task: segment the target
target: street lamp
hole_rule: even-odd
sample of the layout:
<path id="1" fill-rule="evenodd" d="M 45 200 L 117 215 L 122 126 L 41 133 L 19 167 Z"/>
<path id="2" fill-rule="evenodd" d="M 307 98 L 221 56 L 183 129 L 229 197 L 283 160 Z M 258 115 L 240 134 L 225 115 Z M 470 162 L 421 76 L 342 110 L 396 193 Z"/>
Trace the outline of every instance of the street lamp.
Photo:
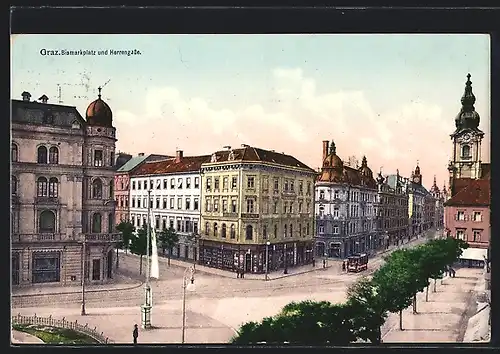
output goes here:
<path id="1" fill-rule="evenodd" d="M 268 240 L 266 243 L 266 250 L 265 255 L 266 259 L 265 272 L 265 279 L 267 282 L 268 278 L 268 274 L 269 266 L 268 268 L 269 258 L 269 249 L 270 243 Z"/>
<path id="2" fill-rule="evenodd" d="M 86 263 L 86 236 L 84 233 L 83 237 L 84 237 L 82 245 L 82 270 L 81 289 L 82 295 L 81 310 L 81 314 L 82 316 L 86 315 L 85 296 L 85 283 Z"/>
<path id="3" fill-rule="evenodd" d="M 193 259 L 193 269 L 196 269 L 196 264 L 198 259 L 197 258 L 197 252 L 199 252 L 198 237 L 200 236 L 196 233 L 193 233 L 193 237 L 195 248 L 194 246 Z"/>
<path id="4" fill-rule="evenodd" d="M 144 303 L 141 307 L 141 325 L 143 329 L 147 329 L 151 328 L 151 318 L 152 298 L 152 294 L 150 284 L 150 254 L 149 256 L 150 245 L 151 219 L 150 221 L 151 203 L 151 189 L 148 189 L 148 206 L 147 225 L 146 248 L 147 264 L 146 271 L 145 294 Z"/>
<path id="5" fill-rule="evenodd" d="M 186 290 L 193 291 L 195 290 L 194 279 L 194 275 L 195 271 L 194 267 L 190 267 L 192 268 L 186 268 L 184 272 L 183 279 L 182 288 L 183 292 L 182 307 L 182 334 L 181 343 L 184 344 L 185 342 L 186 320 Z M 190 273 L 190 280 L 188 284 L 188 281 L 188 270 Z"/>
<path id="6" fill-rule="evenodd" d="M 284 257 L 283 255 L 284 263 L 284 274 L 288 274 L 287 263 L 287 245 L 285 242 L 284 247 Z"/>

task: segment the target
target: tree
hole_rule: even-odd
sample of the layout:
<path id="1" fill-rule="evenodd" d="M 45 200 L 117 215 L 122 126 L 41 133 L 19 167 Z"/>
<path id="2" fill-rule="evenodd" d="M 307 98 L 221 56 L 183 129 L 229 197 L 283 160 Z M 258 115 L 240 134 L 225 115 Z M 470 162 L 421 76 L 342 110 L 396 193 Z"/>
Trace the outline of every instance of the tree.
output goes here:
<path id="1" fill-rule="evenodd" d="M 163 230 L 159 235 L 159 241 L 163 251 L 163 254 L 165 254 L 165 249 L 169 249 L 168 258 L 168 264 L 170 267 L 170 261 L 172 253 L 173 248 L 177 245 L 179 241 L 179 237 L 174 228 L 170 226 L 170 227 Z"/>
<path id="2" fill-rule="evenodd" d="M 122 238 L 120 243 L 119 244 L 119 248 L 121 249 L 125 249 L 126 252 L 130 246 L 130 242 L 134 236 L 134 234 L 136 230 L 133 224 L 127 221 L 121 221 L 116 227 L 117 230 L 122 233 Z"/>
<path id="3" fill-rule="evenodd" d="M 132 253 L 140 255 L 140 266 L 139 273 L 142 274 L 142 264 L 143 256 L 146 255 L 147 242 L 148 234 L 148 230 L 147 225 L 143 225 L 143 227 L 139 229 L 133 238 L 130 247 L 130 249 Z M 150 242 L 150 254 L 151 252 L 151 244 Z"/>

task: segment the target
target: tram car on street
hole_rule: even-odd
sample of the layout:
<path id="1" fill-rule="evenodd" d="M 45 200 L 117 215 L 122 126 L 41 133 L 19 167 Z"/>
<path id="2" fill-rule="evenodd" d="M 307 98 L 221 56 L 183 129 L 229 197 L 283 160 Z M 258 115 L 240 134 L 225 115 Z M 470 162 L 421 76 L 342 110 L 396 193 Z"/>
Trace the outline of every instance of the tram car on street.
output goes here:
<path id="1" fill-rule="evenodd" d="M 367 269 L 368 261 L 368 255 L 364 253 L 360 253 L 362 254 L 355 254 L 347 258 L 347 272 L 358 272 L 363 271 Z"/>

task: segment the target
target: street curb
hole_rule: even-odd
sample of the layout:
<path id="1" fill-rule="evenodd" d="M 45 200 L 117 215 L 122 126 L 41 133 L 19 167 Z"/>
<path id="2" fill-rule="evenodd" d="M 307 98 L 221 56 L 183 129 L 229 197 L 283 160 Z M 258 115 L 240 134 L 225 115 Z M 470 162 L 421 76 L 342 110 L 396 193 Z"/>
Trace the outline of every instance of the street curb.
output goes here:
<path id="1" fill-rule="evenodd" d="M 81 289 L 76 291 L 56 292 L 43 293 L 29 294 L 11 294 L 12 298 L 31 297 L 39 296 L 62 295 L 68 295 L 81 293 Z M 117 291 L 130 290 L 135 289 L 141 287 L 144 283 L 142 280 L 140 283 L 125 287 L 106 289 L 86 289 L 85 291 L 86 293 L 90 293 L 95 292 L 95 293 L 104 292 L 110 292 Z"/>

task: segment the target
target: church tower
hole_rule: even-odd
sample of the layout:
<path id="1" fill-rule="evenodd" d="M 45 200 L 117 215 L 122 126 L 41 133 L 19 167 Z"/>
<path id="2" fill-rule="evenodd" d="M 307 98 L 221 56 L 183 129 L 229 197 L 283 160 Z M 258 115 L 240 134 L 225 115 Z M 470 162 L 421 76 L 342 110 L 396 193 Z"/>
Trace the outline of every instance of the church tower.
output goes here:
<path id="1" fill-rule="evenodd" d="M 422 176 L 420 170 L 420 168 L 417 161 L 417 165 L 414 171 L 412 172 L 411 177 L 411 181 L 415 184 L 422 185 Z"/>
<path id="2" fill-rule="evenodd" d="M 472 83 L 470 80 L 471 75 L 468 74 L 464 93 L 461 99 L 462 107 L 455 119 L 456 130 L 451 134 L 451 138 L 453 146 L 452 157 L 448 167 L 449 175 L 449 183 L 452 195 L 454 194 L 454 180 L 458 178 L 468 178 L 477 179 L 481 177 L 481 144 L 484 134 L 479 128 L 480 116 L 475 110 L 474 106 L 476 99 L 472 91 Z"/>

